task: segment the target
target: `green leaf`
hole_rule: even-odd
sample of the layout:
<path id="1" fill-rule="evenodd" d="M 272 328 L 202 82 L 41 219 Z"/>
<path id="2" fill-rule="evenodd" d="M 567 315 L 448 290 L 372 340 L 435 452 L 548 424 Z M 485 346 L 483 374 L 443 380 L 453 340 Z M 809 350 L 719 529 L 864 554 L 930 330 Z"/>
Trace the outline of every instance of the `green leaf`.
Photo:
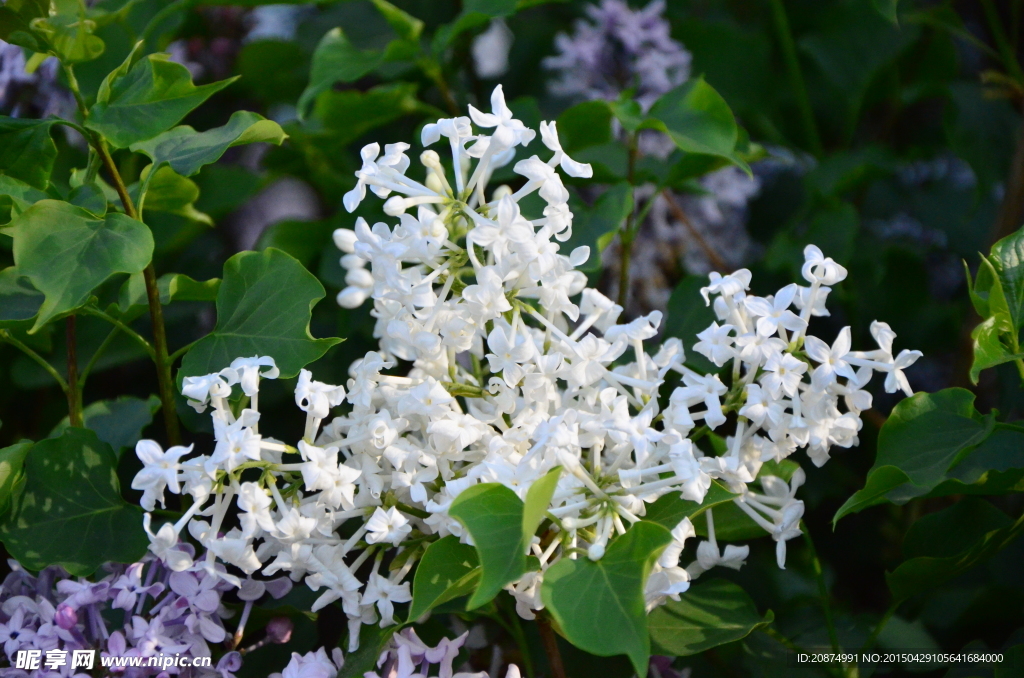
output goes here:
<path id="1" fill-rule="evenodd" d="M 91 108 L 85 127 L 101 133 L 115 148 L 125 148 L 154 137 L 168 130 L 215 93 L 230 85 L 236 78 L 225 80 L 196 87 L 192 82 L 191 74 L 185 66 L 172 61 L 168 54 L 151 54 L 139 60 L 121 77 L 114 79 L 109 85 L 109 94 L 104 98 L 102 88 L 96 104 Z"/>
<path id="2" fill-rule="evenodd" d="M 0 117 L 0 173 L 21 181 L 37 189 L 46 190 L 57 155 L 57 148 L 51 136 L 51 129 L 57 121 L 53 119 L 40 120 Z"/>
<path id="3" fill-rule="evenodd" d="M 522 526 L 524 545 L 530 544 L 538 528 L 545 518 L 562 471 L 562 466 L 557 466 L 533 483 L 528 490 L 524 504 Z"/>
<path id="4" fill-rule="evenodd" d="M 298 116 L 302 119 L 313 101 L 320 93 L 326 91 L 339 82 L 353 82 L 365 76 L 383 63 L 384 53 L 380 51 L 363 51 L 354 46 L 345 35 L 339 26 L 324 35 L 313 54 L 309 83 L 297 102 Z"/>
<path id="5" fill-rule="evenodd" d="M 560 141 L 565 151 L 572 154 L 583 149 L 608 143 L 613 140 L 611 127 L 612 111 L 607 102 L 598 100 L 581 103 L 573 106 L 562 113 L 557 120 L 557 125 Z"/>
<path id="6" fill-rule="evenodd" d="M 517 580 L 527 571 L 526 548 L 523 538 L 524 504 L 511 489 L 496 483 L 483 483 L 471 487 L 459 494 L 449 509 L 449 514 L 461 522 L 469 532 L 476 547 L 481 566 L 480 583 L 467 604 L 467 609 L 473 610 L 489 602 L 508 584 Z"/>
<path id="7" fill-rule="evenodd" d="M 414 43 L 418 42 L 424 26 L 423 22 L 397 7 L 386 0 L 371 0 L 377 9 L 401 39 Z"/>
<path id="8" fill-rule="evenodd" d="M 216 278 L 205 281 L 197 281 L 183 274 L 166 274 L 158 279 L 157 283 L 162 306 L 178 301 L 216 302 L 221 280 Z M 131 275 L 120 288 L 116 313 L 122 321 L 130 321 L 148 311 L 148 296 L 143 273 Z"/>
<path id="9" fill-rule="evenodd" d="M 68 196 L 68 202 L 87 211 L 94 216 L 98 218 L 103 218 L 107 212 L 108 204 L 107 198 L 103 190 L 97 183 L 93 183 L 83 184 L 72 189 Z"/>
<path id="10" fill-rule="evenodd" d="M 471 593 L 479 580 L 480 571 L 476 548 L 460 543 L 457 537 L 450 535 L 429 545 L 417 566 L 413 584 L 413 599 L 409 608 L 408 619 L 413 623 L 431 609 L 448 601 Z"/>
<path id="11" fill-rule="evenodd" d="M 78 63 L 94 60 L 104 53 L 105 43 L 100 37 L 93 35 L 96 25 L 94 21 L 85 18 L 85 7 L 81 6 L 70 12 L 62 12 L 34 20 L 31 26 L 36 36 L 44 38 L 49 52 L 57 56 L 65 63 Z M 60 3 L 54 3 L 54 7 L 60 9 Z"/>
<path id="12" fill-rule="evenodd" d="M 85 210 L 61 201 L 43 200 L 32 206 L 11 223 L 8 232 L 14 236 L 14 258 L 20 273 L 28 277 L 35 288 L 46 296 L 31 332 L 35 331 L 57 316 L 84 305 L 94 289 L 116 273 L 139 273 L 149 264 L 154 246 L 151 233 L 145 225 L 120 213 L 110 213 L 103 219 L 96 218 Z"/>
<path id="13" fill-rule="evenodd" d="M 49 198 L 47 194 L 22 181 L 10 176 L 0 174 L 0 228 L 4 225 L 37 202 Z"/>
<path id="14" fill-rule="evenodd" d="M 148 155 L 156 168 L 166 163 L 179 175 L 186 177 L 194 175 L 205 165 L 216 162 L 228 148 L 249 143 L 268 143 L 280 145 L 287 136 L 278 123 L 248 111 L 235 111 L 226 125 L 198 133 L 189 125 L 178 126 L 151 139 L 133 144 L 129 149 Z"/>
<path id="15" fill-rule="evenodd" d="M 730 501 L 738 495 L 731 492 L 714 479 L 702 504 L 682 499 L 678 493 L 671 492 L 660 497 L 654 502 L 648 505 L 644 520 L 653 522 L 661 525 L 669 530 L 673 529 L 685 518 L 693 519 L 708 509 Z"/>
<path id="16" fill-rule="evenodd" d="M 696 342 L 696 334 L 708 328 L 717 318 L 712 307 L 706 303 L 699 290 L 707 284 L 704 278 L 696 276 L 686 276 L 677 284 L 670 297 L 666 310 L 666 316 L 664 322 L 664 337 L 680 337 L 686 351 L 685 364 L 700 373 L 717 373 L 720 369 L 704 356 L 691 349 Z"/>
<path id="17" fill-rule="evenodd" d="M 154 166 L 150 164 L 142 173 L 141 189 L 145 189 L 145 195 L 139 198 L 140 184 L 135 184 L 128 188 L 133 195 L 140 214 L 146 211 L 174 214 L 190 220 L 212 226 L 214 222 L 210 216 L 197 210 L 193 204 L 200 196 L 198 186 L 191 180 L 178 174 L 169 166 L 165 165 L 156 170 L 151 179 L 147 176 Z"/>
<path id="18" fill-rule="evenodd" d="M 973 344 L 973 359 L 970 371 L 970 378 L 973 384 L 977 384 L 980 376 L 980 372 L 986 369 L 1024 358 L 1024 353 L 1015 353 L 1001 341 L 1001 337 L 1006 333 L 1006 324 L 1004 318 L 1000 316 L 992 316 L 985 320 L 972 330 L 971 337 Z"/>
<path id="19" fill-rule="evenodd" d="M 421 104 L 416 98 L 416 83 L 392 83 L 371 88 L 364 92 L 355 89 L 325 92 L 316 99 L 313 117 L 323 124 L 323 135 L 334 147 L 344 147 L 374 129 L 421 110 Z"/>
<path id="20" fill-rule="evenodd" d="M 897 10 L 898 0 L 872 0 L 875 8 L 879 14 L 892 23 L 898 26 L 898 19 Z"/>
<path id="21" fill-rule="evenodd" d="M 33 287 L 28 279 L 14 266 L 0 270 L 0 328 L 6 328 L 24 325 L 36 316 L 44 299 L 44 295 Z"/>
<path id="22" fill-rule="evenodd" d="M 886 500 L 901 504 L 915 497 L 926 494 L 946 479 L 946 472 L 962 459 L 964 454 L 987 438 L 993 430 L 992 418 L 982 418 L 973 407 L 975 395 L 965 389 L 953 388 L 931 394 L 919 393 L 900 402 L 886 421 L 879 434 L 877 455 L 864 488 L 853 495 L 837 512 L 833 523 L 845 516 Z"/>
<path id="23" fill-rule="evenodd" d="M 770 609 L 762 619 L 753 602 L 744 590 L 736 584 L 724 579 L 716 579 L 693 584 L 680 597 L 680 601 L 670 601 L 651 612 L 648 622 L 652 642 L 656 651 L 673 656 L 687 656 L 696 654 L 720 645 L 742 639 L 755 630 L 771 623 L 775 617 Z"/>
<path id="24" fill-rule="evenodd" d="M 935 513 L 922 517 L 912 524 L 904 540 L 903 550 L 908 559 L 886 576 L 887 583 L 895 599 L 900 600 L 932 590 L 952 578 L 960 575 L 995 554 L 1024 532 L 1024 518 L 1013 521 L 989 502 L 975 497 L 966 497 L 954 505 Z"/>
<path id="25" fill-rule="evenodd" d="M 218 371 L 239 356 L 270 356 L 274 358 L 283 378 L 295 377 L 302 367 L 319 358 L 330 348 L 342 340 L 337 338 L 316 339 L 310 334 L 309 327 L 312 308 L 326 293 L 320 282 L 296 260 L 282 251 L 271 248 L 260 252 L 240 252 L 225 262 L 223 279 L 217 295 L 217 323 L 214 331 L 199 341 L 184 357 L 180 372 L 181 376 L 203 375 Z"/>
<path id="26" fill-rule="evenodd" d="M 47 439 L 34 443 L 25 460 L 24 471 L 26 479 L 24 489 L 14 501 L 11 512 L 0 527 L 0 534 L 8 551 L 27 569 L 38 570 L 53 564 L 62 565 L 72 576 L 89 576 L 104 562 L 132 563 L 136 561 L 147 551 L 148 539 L 142 527 L 142 510 L 121 499 L 114 452 L 90 430 L 69 427 L 60 438 Z"/>
<path id="27" fill-rule="evenodd" d="M 1024 227 L 1016 232 L 1000 240 L 993 245 L 988 261 L 999 281 L 1004 300 L 1012 322 L 1013 331 L 1019 331 L 1024 325 Z"/>
<path id="28" fill-rule="evenodd" d="M 400 626 L 392 626 L 385 628 L 381 628 L 375 624 L 359 626 L 360 641 L 359 648 L 355 653 L 344 652 L 344 664 L 337 674 L 336 678 L 364 678 L 365 673 L 377 670 L 377 662 L 383 650 L 395 632 L 401 628 Z"/>
<path id="29" fill-rule="evenodd" d="M 0 516 L 6 513 L 14 497 L 21 489 L 24 482 L 23 464 L 26 456 L 33 444 L 31 440 L 22 440 L 16 444 L 0 449 Z"/>
<path id="30" fill-rule="evenodd" d="M 145 400 L 131 396 L 122 396 L 116 399 L 96 401 L 85 407 L 82 413 L 85 427 L 95 432 L 100 440 L 111 447 L 118 459 L 126 449 L 133 449 L 141 437 L 142 431 L 152 423 L 154 414 L 159 410 L 161 403 L 157 395 L 151 395 Z M 59 438 L 70 426 L 67 416 L 50 432 L 49 438 Z"/>
<path id="31" fill-rule="evenodd" d="M 612 186 L 597 199 L 593 206 L 576 212 L 577 216 L 573 228 L 572 236 L 563 247 L 564 252 L 570 252 L 577 247 L 586 246 L 590 248 L 590 259 L 578 268 L 585 272 L 597 272 L 601 267 L 601 252 L 617 234 L 634 207 L 633 190 L 627 182 L 621 182 Z"/>
<path id="32" fill-rule="evenodd" d="M 563 558 L 546 571 L 541 590 L 542 600 L 568 640 L 578 648 L 598 656 L 628 655 L 639 676 L 647 676 L 650 651 L 650 641 L 645 608 L 644 585 L 652 564 L 671 539 L 668 529 L 654 523 L 642 521 L 635 524 L 623 535 L 614 540 L 600 560 L 592 561 L 583 556 L 575 560 Z"/>
<path id="33" fill-rule="evenodd" d="M 683 152 L 721 157 L 728 160 L 749 172 L 749 168 L 734 152 L 739 137 L 738 130 L 733 114 L 725 100 L 701 78 L 696 78 L 668 92 L 656 101 L 648 113 L 648 119 L 641 127 L 657 129 L 667 134 Z"/>

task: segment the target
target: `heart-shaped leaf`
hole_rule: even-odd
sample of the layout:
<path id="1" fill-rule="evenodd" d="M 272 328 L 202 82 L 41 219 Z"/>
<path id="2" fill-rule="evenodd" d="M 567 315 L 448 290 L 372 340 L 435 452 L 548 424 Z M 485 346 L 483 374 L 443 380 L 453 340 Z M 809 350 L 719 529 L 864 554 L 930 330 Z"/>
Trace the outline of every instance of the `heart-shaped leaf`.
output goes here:
<path id="1" fill-rule="evenodd" d="M 217 323 L 214 331 L 202 339 L 184 356 L 179 376 L 201 375 L 219 371 L 241 356 L 270 356 L 274 358 L 283 378 L 295 377 L 301 368 L 319 358 L 332 346 L 343 340 L 336 338 L 314 339 L 309 330 L 312 307 L 327 294 L 320 282 L 295 259 L 282 251 L 270 248 L 260 252 L 240 252 L 225 262 L 223 279 L 217 294 Z"/>
<path id="2" fill-rule="evenodd" d="M 654 559 L 671 540 L 669 530 L 652 522 L 640 521 L 611 543 L 603 557 L 595 562 L 583 556 L 575 560 L 563 558 L 546 571 L 541 590 L 543 603 L 557 622 L 566 638 L 578 648 L 599 656 L 628 655 L 638 675 L 647 676 L 650 645 L 644 595 L 644 585 Z"/>
<path id="3" fill-rule="evenodd" d="M 655 650 L 661 653 L 676 656 L 687 656 L 699 653 L 717 646 L 744 638 L 754 630 L 772 622 L 775 615 L 770 611 L 762 618 L 751 599 L 741 587 L 727 580 L 717 579 L 706 581 L 702 580 L 680 595 L 680 601 L 671 601 L 652 610 L 648 623 Z"/>
<path id="4" fill-rule="evenodd" d="M 166 162 L 179 175 L 186 177 L 196 174 L 203 166 L 217 161 L 229 147 L 260 142 L 280 145 L 287 136 L 278 123 L 250 111 L 235 111 L 226 125 L 199 133 L 187 125 L 179 126 L 145 141 L 132 144 L 131 150 L 148 155 L 157 169 Z"/>
<path id="5" fill-rule="evenodd" d="M 111 213 L 100 219 L 83 209 L 61 201 L 43 200 L 32 206 L 10 224 L 8 231 L 14 238 L 14 257 L 19 273 L 28 277 L 34 287 L 46 296 L 31 332 L 36 331 L 55 317 L 73 310 L 86 302 L 95 288 L 116 273 L 139 273 L 150 263 L 154 245 L 152 235 L 145 225 L 121 213 Z"/>
<path id="6" fill-rule="evenodd" d="M 148 539 L 142 527 L 142 510 L 122 499 L 116 472 L 116 458 L 112 449 L 91 430 L 68 427 L 61 437 L 42 440 L 33 445 L 24 462 L 25 485 L 20 494 L 15 497 L 11 511 L 0 527 L 0 534 L 8 551 L 27 569 L 38 570 L 53 564 L 61 565 L 74 576 L 90 576 L 102 562 L 132 563 L 138 560 L 147 550 Z"/>
<path id="7" fill-rule="evenodd" d="M 453 535 L 449 535 L 431 544 L 426 550 L 417 567 L 413 583 L 413 598 L 409 611 L 409 621 L 415 621 L 431 609 L 448 601 L 472 592 L 479 578 L 480 572 L 477 552 L 474 547 L 460 543 L 459 539 Z"/>

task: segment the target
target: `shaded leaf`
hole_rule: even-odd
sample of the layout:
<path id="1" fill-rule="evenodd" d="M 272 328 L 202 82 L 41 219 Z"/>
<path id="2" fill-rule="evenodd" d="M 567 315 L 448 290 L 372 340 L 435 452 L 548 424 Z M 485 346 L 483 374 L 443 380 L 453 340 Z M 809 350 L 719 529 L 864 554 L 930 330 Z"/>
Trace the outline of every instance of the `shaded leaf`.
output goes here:
<path id="1" fill-rule="evenodd" d="M 946 479 L 946 473 L 971 448 L 982 442 L 993 430 L 992 418 L 982 418 L 973 407 L 975 395 L 965 389 L 953 388 L 931 394 L 919 393 L 902 401 L 896 406 L 879 433 L 878 450 L 875 462 L 868 474 L 865 487 L 847 500 L 833 519 L 834 524 L 842 517 L 886 500 L 896 503 L 904 503 L 915 497 L 926 494 Z"/>
<path id="2" fill-rule="evenodd" d="M 100 218 L 104 217 L 107 211 L 108 205 L 107 197 L 102 189 L 97 183 L 93 183 L 83 184 L 72 189 L 68 196 L 68 202 L 89 212 L 94 216 Z"/>
<path id="3" fill-rule="evenodd" d="M 40 120 L 0 117 L 0 173 L 21 181 L 37 189 L 43 190 L 47 187 L 57 154 L 57 148 L 51 136 L 51 129 L 56 122 L 52 119 Z"/>
<path id="4" fill-rule="evenodd" d="M 716 480 L 712 480 L 708 493 L 701 504 L 683 499 L 676 491 L 668 493 L 658 498 L 655 502 L 648 504 L 644 519 L 661 525 L 670 530 L 675 528 L 683 518 L 693 519 L 708 509 L 730 501 L 737 495 L 727 489 Z"/>
<path id="5" fill-rule="evenodd" d="M 483 483 L 471 487 L 459 494 L 450 507 L 449 514 L 461 522 L 472 536 L 481 566 L 481 573 L 479 585 L 467 604 L 467 609 L 473 610 L 492 600 L 506 585 L 519 579 L 528 569 L 523 538 L 524 504 L 511 489 L 496 483 Z"/>
<path id="6" fill-rule="evenodd" d="M 696 342 L 696 334 L 705 330 L 718 319 L 713 310 L 705 301 L 699 290 L 706 285 L 705 279 L 697 276 L 687 276 L 680 281 L 671 294 L 666 310 L 666 317 L 664 321 L 664 337 L 680 337 L 686 351 L 685 364 L 700 373 L 713 373 L 720 369 L 704 356 L 691 349 Z"/>
<path id="7" fill-rule="evenodd" d="M 124 148 L 157 136 L 174 126 L 186 115 L 207 100 L 210 96 L 231 84 L 234 78 L 196 87 L 187 68 L 171 60 L 168 54 L 151 54 L 142 58 L 123 75 L 109 82 L 109 92 L 105 97 L 102 88 L 96 103 L 90 110 L 85 126 L 100 133 L 116 148 Z"/>
<path id="8" fill-rule="evenodd" d="M 410 622 L 414 622 L 431 609 L 450 600 L 468 594 L 473 591 L 480 577 L 479 561 L 475 547 L 460 543 L 458 537 L 449 535 L 431 544 L 427 548 L 417 567 L 413 583 L 413 599 L 410 606 L 408 617 Z"/>
<path id="9" fill-rule="evenodd" d="M 563 558 L 546 571 L 541 590 L 542 600 L 568 640 L 582 650 L 599 656 L 628 655 L 638 675 L 647 676 L 650 644 L 644 595 L 644 585 L 652 563 L 671 539 L 669 531 L 660 525 L 645 520 L 635 524 L 623 535 L 614 540 L 600 560 L 592 561 L 585 557 L 575 559 Z"/>
<path id="10" fill-rule="evenodd" d="M 6 513 L 15 495 L 21 488 L 24 482 L 23 464 L 26 456 L 34 443 L 29 440 L 22 440 L 16 444 L 0 449 L 0 516 Z"/>
<path id="11" fill-rule="evenodd" d="M 130 145 L 131 150 L 145 154 L 153 161 L 153 165 L 158 168 L 166 162 L 178 174 L 186 178 L 195 174 L 205 165 L 216 162 L 229 147 L 258 142 L 280 145 L 287 136 L 278 123 L 250 111 L 236 111 L 224 126 L 197 133 L 191 126 L 185 125 L 175 127 L 153 138 Z"/>
<path id="12" fill-rule="evenodd" d="M 656 651 L 672 656 L 687 656 L 699 653 L 720 645 L 742 639 L 755 630 L 771 623 L 775 617 L 770 610 L 762 618 L 751 599 L 743 589 L 736 584 L 724 579 L 715 579 L 691 584 L 690 588 L 680 596 L 680 601 L 669 601 L 651 612 L 648 623 L 652 642 Z"/>
<path id="13" fill-rule="evenodd" d="M 27 569 L 38 570 L 53 564 L 61 565 L 74 576 L 90 576 L 102 562 L 132 563 L 138 560 L 147 550 L 148 540 L 142 526 L 142 510 L 122 500 L 116 472 L 116 458 L 110 446 L 100 440 L 94 432 L 86 429 L 68 428 L 61 437 L 43 440 L 34 444 L 25 459 L 24 470 L 26 479 L 23 491 L 15 498 L 11 512 L 0 527 L 0 534 L 8 551 Z"/>
<path id="14" fill-rule="evenodd" d="M 140 214 L 146 211 L 174 214 L 210 226 L 214 225 L 212 218 L 196 209 L 194 203 L 199 197 L 199 187 L 191 180 L 178 174 L 169 166 L 162 166 L 149 178 L 149 174 L 154 166 L 150 165 L 143 171 L 142 182 L 129 187 L 129 191 L 133 196 Z M 144 196 L 139 196 L 140 189 L 145 191 Z"/>
<path id="15" fill-rule="evenodd" d="M 223 279 L 217 295 L 217 323 L 214 331 L 199 341 L 183 358 L 180 376 L 202 375 L 218 371 L 240 356 L 270 356 L 274 358 L 284 379 L 295 376 L 301 368 L 319 358 L 332 346 L 340 342 L 338 338 L 315 339 L 310 333 L 309 328 L 312 307 L 327 294 L 320 282 L 296 260 L 282 251 L 271 248 L 260 252 L 240 252 L 225 262 Z"/>
<path id="16" fill-rule="evenodd" d="M 155 395 L 151 395 L 145 400 L 131 396 L 122 396 L 116 399 L 96 401 L 85 407 L 82 412 L 85 427 L 95 432 L 100 440 L 110 446 L 118 459 L 126 449 L 133 449 L 141 437 L 142 431 L 153 422 L 153 417 L 160 407 L 160 399 Z M 69 420 L 66 416 L 51 432 L 48 437 L 55 438 L 62 436 L 69 427 Z"/>
<path id="17" fill-rule="evenodd" d="M 678 148 L 688 153 L 716 156 L 726 159 L 749 171 L 746 165 L 734 152 L 739 137 L 738 130 L 733 114 L 725 100 L 701 78 L 696 78 L 679 87 L 672 89 L 656 101 L 649 111 L 647 120 L 641 127 L 659 130 L 669 135 Z"/>
<path id="18" fill-rule="evenodd" d="M 974 497 L 966 497 L 952 506 L 914 521 L 904 540 L 903 550 L 908 559 L 886 576 L 887 583 L 895 599 L 902 600 L 914 595 L 932 590 L 946 581 L 963 573 L 995 554 L 1024 532 L 1024 518 L 1013 521 L 1001 511 L 985 500 Z"/>
<path id="19" fill-rule="evenodd" d="M 85 210 L 60 201 L 44 200 L 32 206 L 11 223 L 9 232 L 14 236 L 14 256 L 17 267 L 45 297 L 32 331 L 36 331 L 55 317 L 79 307 L 86 302 L 94 289 L 116 273 L 139 273 L 149 264 L 154 247 L 151 233 L 145 225 L 121 213 L 112 213 L 100 220 Z"/>
<path id="20" fill-rule="evenodd" d="M 415 83 L 394 83 L 374 87 L 364 92 L 355 89 L 325 92 L 316 99 L 313 117 L 323 123 L 324 135 L 333 145 L 344 146 L 356 140 L 371 130 L 420 110 L 420 103 L 415 97 L 417 87 Z"/>
<path id="21" fill-rule="evenodd" d="M 329 90 L 336 82 L 352 82 L 361 78 L 377 68 L 384 61 L 384 53 L 376 50 L 368 51 L 360 50 L 351 43 L 339 26 L 327 32 L 317 46 L 313 56 L 309 83 L 299 98 L 297 106 L 300 119 L 304 116 L 310 105 L 320 93 Z"/>
<path id="22" fill-rule="evenodd" d="M 35 317 L 45 298 L 43 294 L 34 288 L 28 278 L 19 272 L 17 268 L 13 266 L 0 270 L 0 328 L 4 328 L 23 325 Z"/>
<path id="23" fill-rule="evenodd" d="M 600 196 L 591 208 L 585 208 L 581 211 L 576 211 L 577 216 L 573 225 L 572 236 L 563 247 L 564 252 L 570 252 L 577 247 L 586 246 L 590 248 L 590 257 L 587 262 L 576 268 L 585 272 L 595 272 L 601 268 L 601 251 L 608 246 L 634 208 L 633 189 L 627 182 L 621 182 L 612 186 Z"/>

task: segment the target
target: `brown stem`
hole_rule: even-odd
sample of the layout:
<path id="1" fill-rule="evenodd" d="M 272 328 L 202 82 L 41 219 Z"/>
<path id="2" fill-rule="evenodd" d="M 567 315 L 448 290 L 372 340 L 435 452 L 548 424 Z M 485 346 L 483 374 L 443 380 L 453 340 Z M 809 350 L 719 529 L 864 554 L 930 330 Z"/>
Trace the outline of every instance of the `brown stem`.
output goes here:
<path id="1" fill-rule="evenodd" d="M 697 230 L 685 212 L 675 199 L 670 190 L 664 189 L 662 194 L 674 218 L 683 224 L 705 254 L 714 269 L 720 272 L 727 272 L 728 266 L 721 257 L 706 241 Z"/>
<path id="2" fill-rule="evenodd" d="M 550 678 L 566 678 L 565 672 L 557 641 L 556 635 L 546 614 L 537 614 L 537 623 L 542 643 L 547 657 L 550 670 Z"/>
<path id="3" fill-rule="evenodd" d="M 990 245 L 1013 232 L 1020 227 L 1021 214 L 1024 209 L 1024 123 L 1016 133 L 1015 149 L 1004 195 L 991 239 Z"/>
<path id="4" fill-rule="evenodd" d="M 153 341 L 162 412 L 169 445 L 177 445 L 181 443 L 179 423 L 176 412 L 173 381 L 171 373 L 171 362 L 169 358 L 165 327 L 155 269 L 151 261 L 144 271 L 144 276 L 153 334 Z M 139 220 L 139 215 L 106 145 L 102 138 L 97 138 L 94 144 L 120 198 L 126 214 L 133 219 Z"/>
<path id="5" fill-rule="evenodd" d="M 81 398 L 81 391 L 79 387 L 77 351 L 76 317 L 73 315 L 66 317 L 67 382 L 66 393 L 68 404 L 70 426 L 83 428 L 83 420 Z"/>

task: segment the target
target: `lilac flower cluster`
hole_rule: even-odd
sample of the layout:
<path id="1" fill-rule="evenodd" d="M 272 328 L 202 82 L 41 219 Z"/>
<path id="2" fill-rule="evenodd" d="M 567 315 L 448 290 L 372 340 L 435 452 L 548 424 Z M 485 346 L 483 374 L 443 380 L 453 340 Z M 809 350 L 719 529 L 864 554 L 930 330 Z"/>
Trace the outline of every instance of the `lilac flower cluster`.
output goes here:
<path id="1" fill-rule="evenodd" d="M 615 100 L 625 89 L 636 88 L 636 98 L 646 110 L 665 92 L 685 82 L 690 76 L 691 55 L 681 44 L 671 38 L 669 24 L 662 17 L 665 5 L 664 0 L 655 0 L 642 10 L 634 11 L 622 0 L 604 0 L 601 4 L 588 6 L 586 12 L 591 21 L 578 21 L 572 36 L 560 33 L 555 42 L 560 54 L 545 59 L 544 66 L 560 73 L 558 79 L 551 84 L 551 92 L 563 96 Z"/>
<path id="2" fill-rule="evenodd" d="M 741 267 L 756 254 L 756 247 L 746 231 L 747 202 L 759 192 L 760 181 L 731 166 L 699 178 L 700 194 L 653 194 L 649 189 L 638 189 L 637 197 L 654 201 L 651 210 L 633 245 L 630 263 L 630 287 L 626 306 L 641 313 L 665 309 L 674 286 L 684 272 L 701 276 L 715 269 L 723 273 Z M 549 88 L 553 94 L 576 99 L 617 100 L 624 91 L 634 87 L 636 99 L 645 111 L 662 95 L 687 81 L 690 76 L 691 54 L 670 35 L 670 24 L 663 16 L 664 0 L 655 0 L 642 9 L 632 10 L 624 0 L 604 0 L 585 9 L 589 20 L 578 21 L 572 34 L 559 34 L 555 43 L 559 53 L 544 60 L 545 67 L 557 73 Z M 648 130 L 639 135 L 638 148 L 642 155 L 665 158 L 675 150 L 674 143 L 664 134 Z M 618 297 L 620 255 L 618 243 L 603 252 L 603 263 L 607 273 L 609 297 Z"/>
<path id="3" fill-rule="evenodd" d="M 70 117 L 75 109 L 75 105 L 71 92 L 58 83 L 58 64 L 56 59 L 51 58 L 44 61 L 32 72 L 26 71 L 27 63 L 24 51 L 21 47 L 0 40 L 0 111 L 12 117 L 37 117 L 44 118 L 51 115 Z"/>
<path id="4" fill-rule="evenodd" d="M 455 663 L 469 635 L 468 631 L 454 639 L 444 638 L 433 648 L 418 637 L 414 629 L 407 628 L 395 634 L 387 647 L 377 661 L 377 671 L 366 672 L 363 678 L 425 678 L 429 675 L 435 675 L 439 678 L 491 678 L 489 672 L 455 672 Z M 302 655 L 293 652 L 291 660 L 282 672 L 270 674 L 269 678 L 333 678 L 345 663 L 340 649 L 335 648 L 329 657 L 324 648 Z M 505 678 L 522 678 L 517 666 L 509 664 Z"/>
<path id="5" fill-rule="evenodd" d="M 223 620 L 234 614 L 222 604 L 222 592 L 234 588 L 217 574 L 200 566 L 176 573 L 159 559 L 149 555 L 131 565 L 107 564 L 101 569 L 108 574 L 97 581 L 72 577 L 60 566 L 47 567 L 35 577 L 14 560 L 7 561 L 12 571 L 0 587 L 0 642 L 12 668 L 0 668 L 0 678 L 58 677 L 87 678 L 92 674 L 74 666 L 70 658 L 76 650 L 93 651 L 91 669 L 100 668 L 104 658 L 178 655 L 194 659 L 211 656 L 211 646 L 230 639 Z M 230 678 L 241 666 L 241 653 L 230 650 L 209 668 L 113 667 L 105 670 L 125 678 L 178 675 L 189 678 Z M 269 582 L 244 582 L 238 596 L 246 603 L 233 640 L 237 645 L 253 602 L 268 593 L 276 598 L 287 594 L 292 584 L 286 578 Z M 16 658 L 19 651 L 39 651 L 42 660 L 34 671 L 17 668 Z M 260 642 L 286 642 L 290 634 L 290 621 L 287 628 L 268 628 L 268 638 Z"/>

